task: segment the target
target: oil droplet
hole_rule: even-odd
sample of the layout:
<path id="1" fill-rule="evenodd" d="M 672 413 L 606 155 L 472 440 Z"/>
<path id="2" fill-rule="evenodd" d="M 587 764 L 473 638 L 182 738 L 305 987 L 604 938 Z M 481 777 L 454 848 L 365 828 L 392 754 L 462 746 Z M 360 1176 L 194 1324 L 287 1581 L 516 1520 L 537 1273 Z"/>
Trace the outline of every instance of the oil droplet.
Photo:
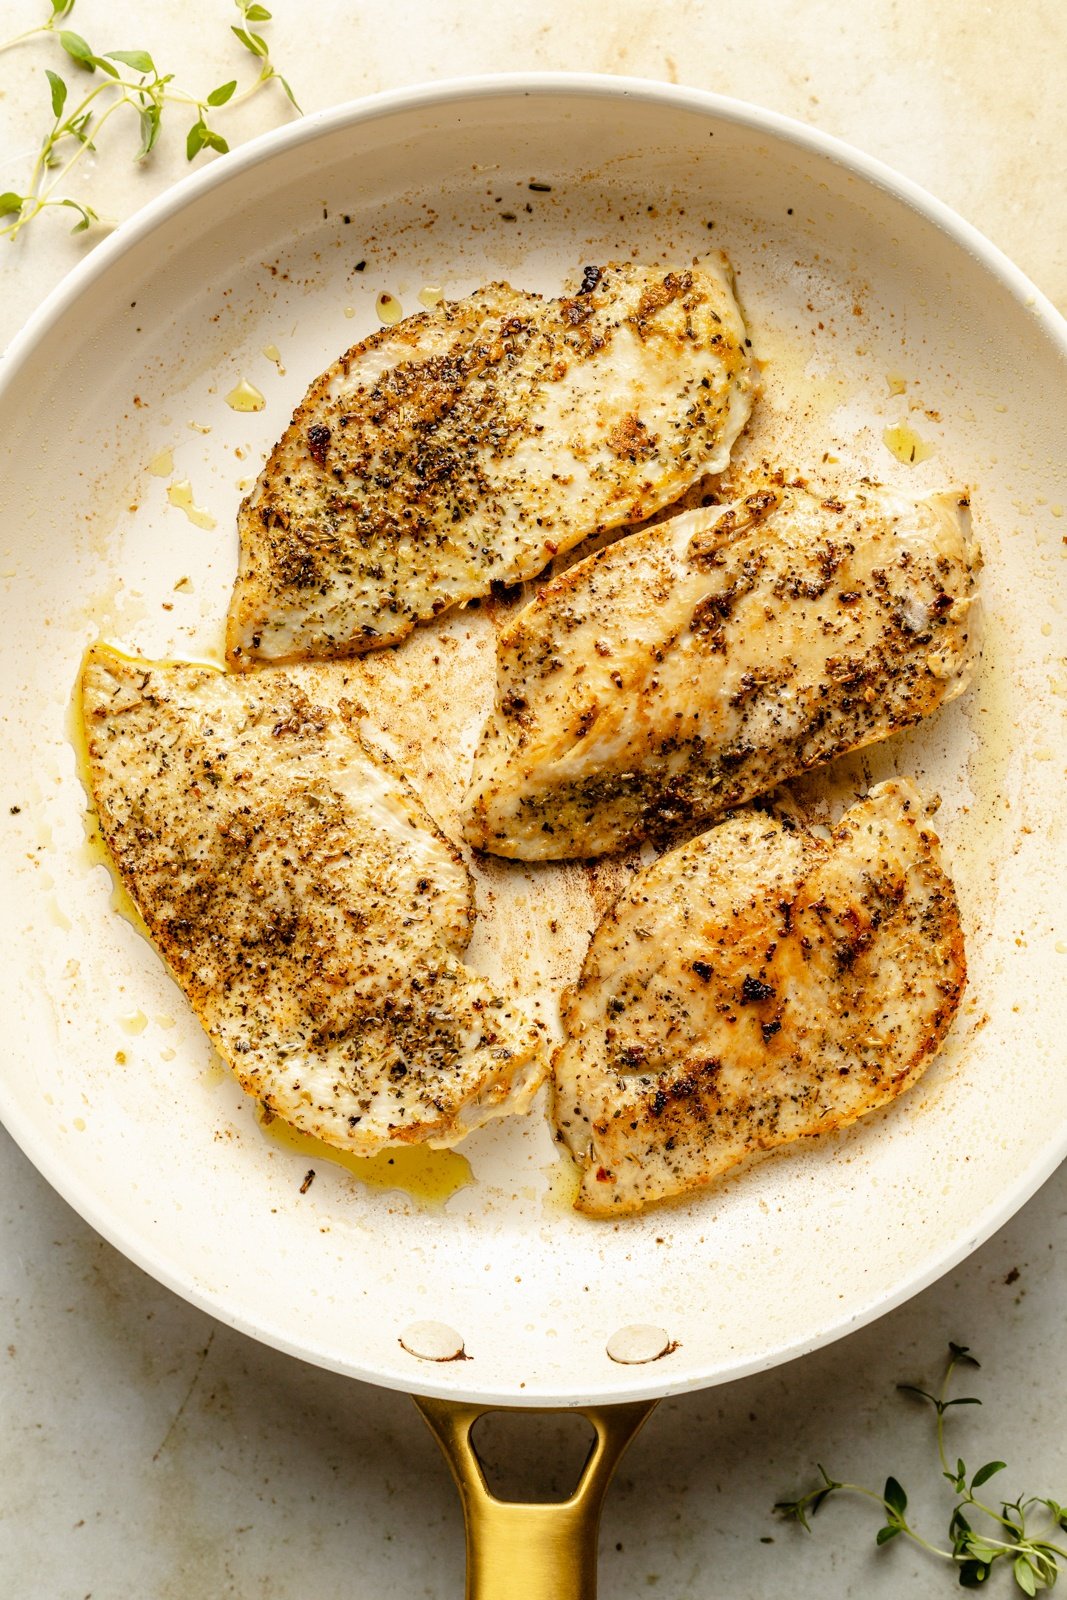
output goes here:
<path id="1" fill-rule="evenodd" d="M 138 1035 L 144 1031 L 148 1024 L 148 1019 L 145 1013 L 139 1009 L 119 1016 L 118 1021 L 121 1028 L 128 1034 L 132 1036 Z"/>
<path id="2" fill-rule="evenodd" d="M 421 304 L 430 309 L 442 303 L 444 299 L 443 291 L 440 287 L 427 285 L 418 292 L 418 298 Z"/>
<path id="3" fill-rule="evenodd" d="M 282 363 L 281 352 L 275 344 L 269 343 L 262 348 L 262 353 L 266 358 L 274 363 L 277 368 L 279 375 L 284 375 L 286 370 Z"/>
<path id="4" fill-rule="evenodd" d="M 1041 626 L 1040 632 L 1043 637 L 1049 637 L 1052 633 L 1052 623 L 1046 620 Z"/>
<path id="5" fill-rule="evenodd" d="M 1056 942 L 1055 947 L 1056 953 L 1063 954 L 1067 954 L 1067 941 L 1061 939 Z"/>
<path id="6" fill-rule="evenodd" d="M 164 1047 L 160 1052 L 160 1059 L 165 1062 L 169 1062 L 175 1059 L 176 1051 L 171 1047 Z"/>
<path id="7" fill-rule="evenodd" d="M 69 931 L 72 925 L 69 919 L 60 906 L 54 894 L 53 895 L 49 897 L 48 906 L 50 920 L 63 931 Z"/>
<path id="8" fill-rule="evenodd" d="M 232 1079 L 228 1066 L 217 1054 L 212 1053 L 208 1061 L 202 1068 L 200 1074 L 200 1081 L 209 1087 L 216 1088 L 226 1083 L 232 1084 Z"/>
<path id="9" fill-rule="evenodd" d="M 571 1212 L 578 1197 L 580 1182 L 580 1172 L 578 1166 L 565 1152 L 561 1152 L 558 1160 L 542 1170 L 548 1178 L 547 1191 L 544 1198 L 545 1210 Z"/>
<path id="10" fill-rule="evenodd" d="M 161 478 L 170 476 L 174 472 L 173 449 L 168 446 L 155 455 L 148 464 L 148 473 Z"/>
<path id="11" fill-rule="evenodd" d="M 72 1118 L 72 1124 L 76 1131 L 83 1132 L 86 1128 L 86 1122 L 81 1116 Z"/>
<path id="12" fill-rule="evenodd" d="M 187 478 L 170 483 L 167 490 L 168 499 L 172 505 L 183 511 L 191 523 L 203 529 L 210 530 L 216 527 L 216 519 L 208 512 L 195 504 L 191 483 Z"/>
<path id="13" fill-rule="evenodd" d="M 341 1167 L 367 1186 L 380 1189 L 402 1191 L 424 1209 L 439 1209 L 454 1194 L 474 1181 L 472 1169 L 466 1158 L 450 1149 L 432 1149 L 426 1146 L 407 1146 L 392 1148 L 370 1157 L 360 1157 L 335 1148 L 312 1136 L 299 1131 L 279 1117 L 271 1117 L 257 1106 L 256 1117 L 260 1129 L 271 1142 L 309 1162 L 327 1161 Z"/>
<path id="14" fill-rule="evenodd" d="M 196 431 L 204 435 L 209 435 L 212 431 L 212 426 L 196 422 L 195 420 L 191 420 L 188 425 L 191 430 Z"/>
<path id="15" fill-rule="evenodd" d="M 402 319 L 403 313 L 400 301 L 388 291 L 383 291 L 378 294 L 376 305 L 376 312 L 379 319 L 384 325 L 391 326 L 396 324 Z"/>
<path id="16" fill-rule="evenodd" d="M 900 461 L 912 466 L 936 454 L 934 447 L 921 439 L 917 433 L 906 424 L 900 424 L 883 430 L 883 441 L 888 450 Z"/>
<path id="17" fill-rule="evenodd" d="M 1052 760 L 1054 754 L 1052 748 L 1045 746 L 1037 747 L 1033 752 L 1033 758 L 1037 761 L 1043 762 Z"/>
<path id="18" fill-rule="evenodd" d="M 904 394 L 906 390 L 906 379 L 900 374 L 895 372 L 886 374 L 886 380 L 890 395 L 896 396 Z"/>
<path id="19" fill-rule="evenodd" d="M 244 378 L 225 396 L 226 404 L 235 411 L 244 413 L 257 412 L 264 409 L 266 402 L 264 394 Z"/>
<path id="20" fill-rule="evenodd" d="M 354 306 L 349 305 L 344 307 L 343 312 L 344 316 L 349 319 L 355 318 L 356 310 Z"/>
<path id="21" fill-rule="evenodd" d="M 1051 513 L 1054 517 L 1059 518 L 1063 516 L 1063 508 L 1062 504 L 1056 503 L 1050 506 Z"/>

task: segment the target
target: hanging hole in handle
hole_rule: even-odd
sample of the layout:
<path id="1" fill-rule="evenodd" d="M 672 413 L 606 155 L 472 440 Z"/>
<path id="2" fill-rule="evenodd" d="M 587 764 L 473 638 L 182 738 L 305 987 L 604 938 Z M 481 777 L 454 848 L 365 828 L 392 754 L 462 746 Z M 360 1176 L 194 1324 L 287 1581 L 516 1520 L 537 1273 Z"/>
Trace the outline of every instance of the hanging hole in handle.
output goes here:
<path id="1" fill-rule="evenodd" d="M 471 1438 L 489 1491 L 498 1501 L 550 1504 L 567 1501 L 575 1493 L 597 1438 L 594 1427 L 582 1413 L 565 1411 L 544 1413 L 513 1411 L 487 1411 L 471 1427 Z"/>

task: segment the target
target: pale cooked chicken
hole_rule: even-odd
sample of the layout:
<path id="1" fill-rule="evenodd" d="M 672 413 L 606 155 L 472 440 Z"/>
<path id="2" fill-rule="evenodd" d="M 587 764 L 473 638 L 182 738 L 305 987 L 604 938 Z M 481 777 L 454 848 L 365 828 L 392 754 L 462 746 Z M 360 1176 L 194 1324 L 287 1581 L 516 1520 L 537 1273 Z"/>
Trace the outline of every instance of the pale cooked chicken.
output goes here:
<path id="1" fill-rule="evenodd" d="M 496 703 L 479 747 L 465 807 L 464 834 L 473 845 L 499 855 L 533 860 L 596 856 L 716 815 L 788 778 L 917 721 L 962 692 L 970 678 L 969 619 L 979 555 L 970 541 L 967 496 L 946 494 L 916 503 L 865 482 L 844 498 L 821 497 L 780 477 L 740 501 L 671 518 L 620 540 L 554 578 L 499 636 Z"/>
<path id="2" fill-rule="evenodd" d="M 635 879 L 593 935 L 579 983 L 564 1005 L 567 1039 L 554 1058 L 554 1113 L 557 1130 L 581 1169 L 578 1209 L 594 1216 L 620 1215 L 709 1183 L 751 1152 L 842 1127 L 889 1101 L 916 1081 L 940 1046 L 960 1000 L 966 972 L 955 894 L 918 794 L 909 782 L 882 783 L 843 816 L 829 843 L 788 821 L 749 808 L 664 856 Z"/>
<path id="3" fill-rule="evenodd" d="M 704 473 L 722 471 L 751 408 L 753 383 L 745 330 L 724 258 L 681 271 L 626 263 L 588 269 L 577 293 L 551 301 L 501 283 L 410 318 L 359 343 L 314 382 L 239 513 L 240 565 L 228 620 L 227 653 L 231 667 L 361 652 L 396 642 L 421 620 L 540 572 L 553 558 L 594 532 L 642 518 L 677 499 Z"/>
<path id="4" fill-rule="evenodd" d="M 368 747 L 342 713 L 315 704 L 279 671 L 237 679 L 210 668 L 135 661 L 98 646 L 88 656 L 80 679 L 90 782 L 105 842 L 151 934 L 216 1047 L 247 1091 L 273 1113 L 332 1145 L 365 1155 L 399 1141 L 449 1145 L 491 1117 L 526 1110 L 545 1070 L 539 1036 L 493 985 L 461 964 L 474 916 L 469 877 L 454 847 L 442 836 L 395 765 Z"/>

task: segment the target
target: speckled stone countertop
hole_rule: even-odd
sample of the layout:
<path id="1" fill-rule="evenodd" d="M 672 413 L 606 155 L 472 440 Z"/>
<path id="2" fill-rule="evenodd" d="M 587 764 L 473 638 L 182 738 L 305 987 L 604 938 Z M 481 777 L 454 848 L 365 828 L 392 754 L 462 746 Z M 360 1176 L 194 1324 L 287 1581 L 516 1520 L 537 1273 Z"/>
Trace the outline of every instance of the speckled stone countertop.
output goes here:
<path id="1" fill-rule="evenodd" d="M 463 1537 L 454 1490 L 436 1448 L 408 1399 L 303 1365 L 218 1324 L 145 1276 L 79 1220 L 0 1131 L 0 1485 L 0 1590 L 20 1600 L 342 1600 L 449 1600 L 463 1592 Z M 772 1518 L 773 1500 L 811 1481 L 816 1460 L 838 1476 L 879 1486 L 890 1471 L 907 1485 L 929 1532 L 943 1538 L 947 1510 L 927 1419 L 894 1385 L 936 1378 L 948 1339 L 970 1344 L 983 1362 L 968 1384 L 985 1404 L 953 1414 L 951 1455 L 1008 1461 L 1007 1488 L 1067 1497 L 1067 1390 L 1062 1379 L 1062 1334 L 1067 1303 L 1067 1170 L 1061 1169 L 997 1236 L 933 1287 L 871 1326 L 788 1366 L 718 1389 L 664 1402 L 631 1450 L 609 1497 L 602 1527 L 600 1593 L 607 1600 L 653 1592 L 667 1600 L 792 1596 L 932 1597 L 952 1590 L 954 1576 L 902 1541 L 875 1549 L 876 1511 L 858 1502 L 828 1507 L 810 1538 Z M 1057 303 L 1067 308 L 1067 224 L 1061 179 L 1067 139 L 1067 13 L 1059 0 L 1025 0 L 1010 12 L 964 0 L 751 1 L 743 5 L 542 0 L 492 7 L 467 1 L 273 1 L 272 51 L 308 110 L 385 88 L 469 74 L 541 68 L 625 73 L 710 88 L 788 114 L 844 138 L 918 181 L 984 231 Z M 147 48 L 183 81 L 209 85 L 246 72 L 228 2 L 79 0 L 69 25 L 109 47 Z M 14 246 L 0 240 L 0 342 L 6 340 L 92 243 L 46 215 Z M 48 41 L 35 40 L 0 55 L 0 190 L 24 183 L 47 113 Z M 134 169 L 119 138 L 87 165 L 85 192 L 101 213 L 122 218 L 185 171 L 184 152 L 172 131 L 149 167 Z M 232 143 L 274 125 L 286 115 L 282 97 L 265 93 L 226 117 Z M 0 36 L 12 36 L 47 16 L 49 0 L 4 0 Z M 518 1442 L 517 1464 L 539 1447 Z"/>

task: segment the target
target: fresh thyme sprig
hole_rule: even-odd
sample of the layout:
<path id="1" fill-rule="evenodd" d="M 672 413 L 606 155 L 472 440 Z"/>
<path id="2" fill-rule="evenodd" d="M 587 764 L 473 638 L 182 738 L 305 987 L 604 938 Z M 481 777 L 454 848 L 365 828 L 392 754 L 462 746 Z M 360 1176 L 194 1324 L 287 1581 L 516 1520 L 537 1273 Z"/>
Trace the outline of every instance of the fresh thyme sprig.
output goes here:
<path id="1" fill-rule="evenodd" d="M 936 1545 L 919 1534 L 906 1520 L 907 1496 L 899 1482 L 890 1475 L 881 1494 L 864 1487 L 835 1480 L 819 1464 L 820 1484 L 795 1500 L 776 1503 L 775 1512 L 811 1531 L 810 1519 L 833 1494 L 852 1493 L 872 1500 L 883 1508 L 886 1520 L 876 1533 L 876 1543 L 882 1546 L 901 1534 L 931 1554 L 954 1564 L 961 1587 L 976 1588 L 986 1583 L 997 1564 L 1010 1566 L 1015 1586 L 1029 1597 L 1053 1587 L 1059 1574 L 1061 1560 L 1067 1561 L 1067 1549 L 1050 1536 L 1067 1527 L 1067 1507 L 1048 1497 L 1033 1496 L 1000 1502 L 1000 1510 L 978 1498 L 976 1491 L 1006 1467 L 999 1459 L 986 1463 L 971 1475 L 962 1459 L 951 1465 L 945 1447 L 945 1414 L 953 1406 L 981 1404 L 975 1396 L 948 1397 L 949 1384 L 959 1365 L 980 1366 L 966 1346 L 950 1343 L 950 1356 L 938 1395 L 909 1384 L 898 1384 L 899 1390 L 916 1395 L 935 1409 L 937 1448 L 943 1476 L 950 1483 L 956 1497 L 948 1523 L 949 1549 Z M 1045 1526 L 1036 1531 L 1027 1523 L 1036 1513 Z M 976 1529 L 970 1519 L 976 1514 L 984 1523 Z"/>
<path id="2" fill-rule="evenodd" d="M 240 92 L 235 78 L 218 86 L 202 98 L 174 87 L 174 74 L 160 72 L 148 50 L 116 50 L 98 54 L 81 35 L 61 25 L 74 9 L 75 0 L 50 0 L 51 14 L 44 23 L 0 44 L 1 51 L 43 35 L 51 35 L 74 68 L 97 80 L 70 109 L 70 85 L 56 72 L 46 68 L 53 122 L 42 140 L 25 192 L 6 191 L 0 195 L 0 219 L 11 218 L 0 230 L 0 237 L 14 238 L 47 208 L 72 207 L 79 216 L 71 232 L 82 232 L 101 219 L 91 206 L 58 191 L 84 153 L 95 151 L 101 132 L 114 115 L 128 106 L 136 113 L 138 142 L 133 160 L 145 161 L 157 143 L 166 106 L 183 106 L 196 113 L 186 135 L 186 156 L 191 161 L 205 148 L 225 154 L 229 148 L 226 138 L 211 125 L 212 114 L 224 106 L 237 106 L 276 79 L 293 106 L 300 110 L 290 85 L 272 62 L 268 44 L 255 27 L 271 20 L 271 13 L 255 0 L 234 0 L 243 24 L 230 30 L 258 64 L 258 75 Z"/>

